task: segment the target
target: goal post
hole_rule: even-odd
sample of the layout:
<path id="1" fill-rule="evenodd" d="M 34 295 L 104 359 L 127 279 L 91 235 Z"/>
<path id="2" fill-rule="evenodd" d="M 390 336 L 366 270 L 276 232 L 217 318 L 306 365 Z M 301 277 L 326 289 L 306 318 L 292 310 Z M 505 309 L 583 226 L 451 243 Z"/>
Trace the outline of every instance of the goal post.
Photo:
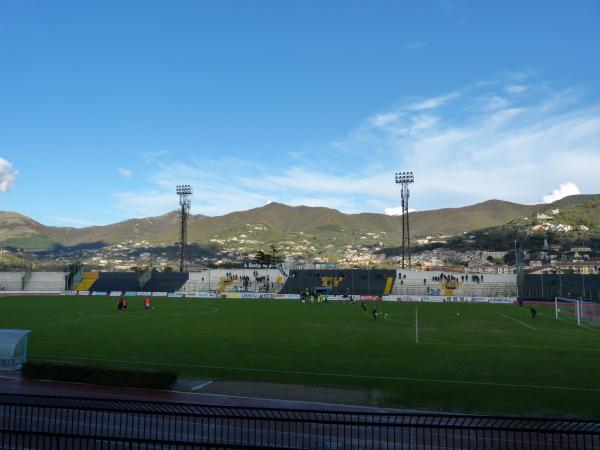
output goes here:
<path id="1" fill-rule="evenodd" d="M 580 300 L 576 299 L 559 297 L 555 297 L 555 317 L 557 320 L 572 317 L 576 319 L 578 325 L 581 325 L 581 317 Z"/>
<path id="2" fill-rule="evenodd" d="M 555 297 L 555 319 L 561 319 L 570 317 L 574 317 L 579 325 L 583 324 L 600 326 L 600 302 L 582 300 L 569 298 Z"/>

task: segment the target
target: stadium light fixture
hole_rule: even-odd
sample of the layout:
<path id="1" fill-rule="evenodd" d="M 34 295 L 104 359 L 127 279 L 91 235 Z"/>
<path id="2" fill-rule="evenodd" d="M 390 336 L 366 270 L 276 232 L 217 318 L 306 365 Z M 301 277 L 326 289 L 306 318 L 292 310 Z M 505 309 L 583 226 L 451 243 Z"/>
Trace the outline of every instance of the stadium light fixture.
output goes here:
<path id="1" fill-rule="evenodd" d="M 179 201 L 181 208 L 181 216 L 180 239 L 179 248 L 180 246 L 180 265 L 179 269 L 181 273 L 186 270 L 187 254 L 187 225 L 188 217 L 191 206 L 191 202 L 190 197 L 193 193 L 192 186 L 188 184 L 176 185 L 176 192 L 179 197 Z"/>
<path id="2" fill-rule="evenodd" d="M 189 195 L 193 194 L 193 190 L 191 186 L 192 185 L 177 185 L 176 188 L 176 193 L 179 195 Z"/>
<path id="3" fill-rule="evenodd" d="M 395 182 L 398 184 L 404 184 L 413 183 L 414 181 L 414 176 L 413 172 L 396 172 L 395 177 Z"/>
<path id="4" fill-rule="evenodd" d="M 405 269 L 405 260 L 408 256 L 408 268 L 411 268 L 410 232 L 408 203 L 410 195 L 410 191 L 408 187 L 409 184 L 414 183 L 414 175 L 412 171 L 395 172 L 395 183 L 401 185 L 401 202 L 402 212 L 401 216 L 402 226 L 402 269 Z"/>

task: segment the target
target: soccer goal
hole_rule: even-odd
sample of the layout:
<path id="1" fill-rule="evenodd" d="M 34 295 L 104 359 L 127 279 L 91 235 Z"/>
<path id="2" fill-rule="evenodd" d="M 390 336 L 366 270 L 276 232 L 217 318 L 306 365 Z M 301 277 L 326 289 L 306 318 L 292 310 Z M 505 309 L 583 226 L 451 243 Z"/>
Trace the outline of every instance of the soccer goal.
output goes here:
<path id="1" fill-rule="evenodd" d="M 600 302 L 587 301 L 576 299 L 555 297 L 555 315 L 556 319 L 570 317 L 574 317 L 576 320 L 578 325 L 583 325 L 581 324 L 600 326 Z"/>

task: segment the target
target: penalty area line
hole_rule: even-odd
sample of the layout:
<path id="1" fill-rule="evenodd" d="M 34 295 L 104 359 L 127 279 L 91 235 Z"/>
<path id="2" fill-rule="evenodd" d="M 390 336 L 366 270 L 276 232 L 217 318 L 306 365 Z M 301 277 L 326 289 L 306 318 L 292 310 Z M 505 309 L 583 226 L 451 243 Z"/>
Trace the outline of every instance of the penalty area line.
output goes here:
<path id="1" fill-rule="evenodd" d="M 585 392 L 600 392 L 600 388 L 594 388 L 548 385 L 540 385 L 512 383 L 503 383 L 479 381 L 420 378 L 353 374 L 332 373 L 328 372 L 297 371 L 291 370 L 233 367 L 229 366 L 188 364 L 151 362 L 127 360 L 91 358 L 87 357 L 67 357 L 48 355 L 46 360 L 52 362 L 67 362 L 75 360 L 81 360 L 144 365 L 157 366 L 228 370 L 246 372 L 270 373 L 279 374 L 305 375 L 312 376 L 325 376 L 341 378 L 367 379 L 431 383 L 491 386 L 509 388 L 518 388 L 550 390 L 580 391 Z"/>
<path id="2" fill-rule="evenodd" d="M 504 314 L 500 314 L 501 316 L 511 320 L 520 324 L 530 329 L 535 330 L 537 331 L 538 329 L 528 324 L 517 319 Z"/>

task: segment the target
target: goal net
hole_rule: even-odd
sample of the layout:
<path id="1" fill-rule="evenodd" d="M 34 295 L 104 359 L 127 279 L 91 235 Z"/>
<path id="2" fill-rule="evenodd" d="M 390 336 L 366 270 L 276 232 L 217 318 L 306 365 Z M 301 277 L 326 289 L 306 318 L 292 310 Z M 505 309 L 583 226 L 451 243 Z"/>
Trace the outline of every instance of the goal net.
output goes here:
<path id="1" fill-rule="evenodd" d="M 600 326 L 600 302 L 587 301 L 575 299 L 556 297 L 555 300 L 555 315 L 556 319 L 575 319 L 578 325 L 582 324 Z"/>

